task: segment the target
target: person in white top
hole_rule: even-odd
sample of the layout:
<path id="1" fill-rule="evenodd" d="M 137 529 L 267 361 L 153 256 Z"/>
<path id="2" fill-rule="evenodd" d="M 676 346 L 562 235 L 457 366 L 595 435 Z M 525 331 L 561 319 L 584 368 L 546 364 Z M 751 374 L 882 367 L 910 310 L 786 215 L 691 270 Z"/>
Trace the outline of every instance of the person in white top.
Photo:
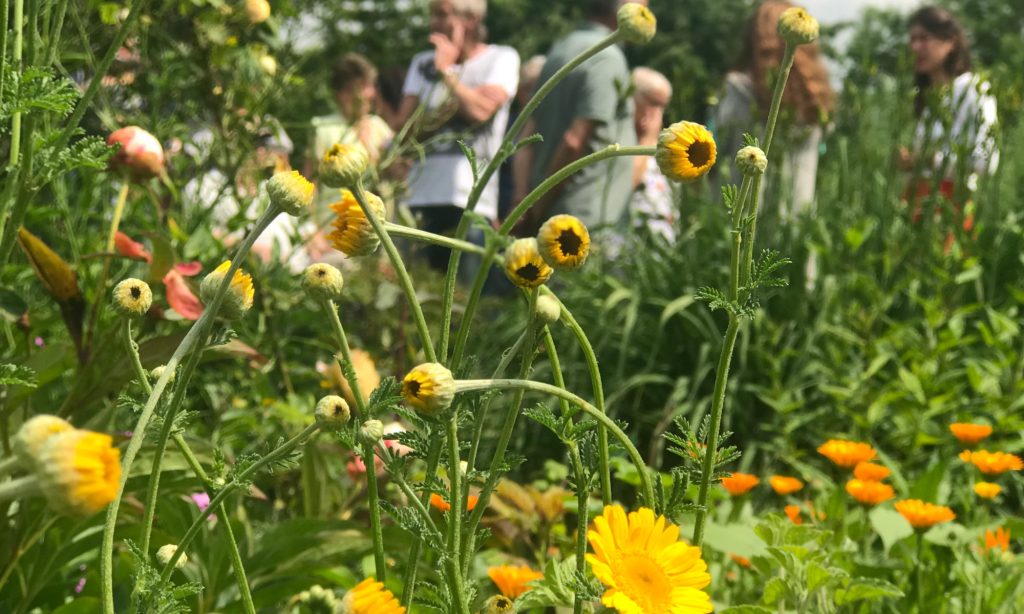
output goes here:
<path id="1" fill-rule="evenodd" d="M 631 197 L 629 212 L 633 228 L 646 228 L 652 236 L 657 236 L 669 243 L 674 243 L 676 236 L 676 220 L 678 216 L 669 183 L 658 167 L 653 156 L 637 156 L 634 161 L 633 180 L 633 193 Z M 664 121 L 664 111 L 672 98 L 672 85 L 663 74 L 648 67 L 637 67 L 631 72 L 634 86 L 635 124 L 638 144 L 642 146 L 656 146 Z"/>
<path id="2" fill-rule="evenodd" d="M 905 170 L 913 171 L 925 180 L 912 188 L 918 197 L 925 196 L 935 184 L 946 198 L 957 200 L 954 196 L 954 188 L 965 188 L 969 192 L 976 190 L 978 176 L 993 173 L 998 165 L 999 157 L 993 133 L 997 120 L 996 102 L 989 83 L 971 70 L 971 56 L 966 34 L 950 11 L 935 7 L 924 7 L 912 14 L 909 20 L 910 48 L 914 58 L 915 82 L 917 86 L 915 109 L 918 120 L 912 149 L 900 151 L 900 162 Z"/>
<path id="3" fill-rule="evenodd" d="M 475 154 L 477 168 L 482 168 L 496 155 L 507 125 L 510 103 L 518 88 L 520 61 L 518 53 L 510 47 L 486 44 L 485 33 L 486 0 L 432 0 L 430 4 L 430 41 L 435 50 L 419 53 L 412 59 L 403 89 L 403 99 L 397 120 L 403 125 L 422 104 L 425 108 L 416 134 L 424 146 L 424 155 L 413 162 L 409 175 L 409 191 L 406 203 L 425 229 L 437 233 L 449 233 L 457 226 L 474 183 L 472 166 L 457 142 L 460 138 Z M 474 211 L 493 221 L 497 218 L 498 178 L 496 173 L 487 184 Z M 442 248 L 427 248 L 427 257 L 432 266 L 441 269 L 447 266 L 448 252 Z M 482 241 L 482 232 L 471 233 L 470 240 Z"/>

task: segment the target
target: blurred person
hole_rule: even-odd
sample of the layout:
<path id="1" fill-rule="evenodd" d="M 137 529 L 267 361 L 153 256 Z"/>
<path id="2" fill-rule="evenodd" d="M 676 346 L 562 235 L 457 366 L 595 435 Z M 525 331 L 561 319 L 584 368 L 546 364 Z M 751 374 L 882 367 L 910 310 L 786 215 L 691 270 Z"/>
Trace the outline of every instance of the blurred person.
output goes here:
<path id="1" fill-rule="evenodd" d="M 651 233 L 670 243 L 675 241 L 677 215 L 669 182 L 661 172 L 653 156 L 635 156 L 633 171 L 633 191 L 630 202 L 630 214 L 633 228 L 646 227 Z M 647 67 L 636 67 L 631 74 L 634 86 L 635 123 L 638 146 L 656 146 L 664 121 L 664 111 L 672 97 L 672 85 L 662 73 Z"/>
<path id="2" fill-rule="evenodd" d="M 532 95 L 547 57 L 540 55 L 535 55 L 521 65 L 518 91 L 514 97 L 509 119 L 509 125 L 514 123 Z M 515 185 L 513 177 L 513 165 L 512 160 L 507 160 L 500 169 L 499 188 L 499 202 L 498 211 L 499 219 L 503 219 L 511 210 L 515 203 L 514 199 Z"/>
<path id="3" fill-rule="evenodd" d="M 515 202 L 519 201 L 544 180 L 566 165 L 613 143 L 629 146 L 636 145 L 633 100 L 626 94 L 630 77 L 627 60 L 619 46 L 610 46 L 586 61 L 553 89 L 524 127 L 521 135 L 540 134 L 544 141 L 522 148 L 514 160 Z M 632 186 L 633 162 L 629 157 L 616 157 L 602 163 L 589 166 L 562 182 L 531 208 L 520 222 L 516 232 L 525 236 L 535 234 L 540 225 L 551 215 L 565 213 L 578 217 L 594 231 L 604 227 L 612 232 L 621 231 Z M 625 0 L 589 0 L 588 18 L 550 49 L 538 83 L 544 83 L 559 69 L 580 53 L 606 37 L 617 27 L 616 13 Z"/>
<path id="4" fill-rule="evenodd" d="M 456 141 L 460 138 L 475 154 L 477 167 L 482 168 L 496 155 L 507 125 L 511 100 L 517 91 L 520 63 L 518 53 L 510 47 L 486 43 L 485 21 L 487 0 L 430 0 L 430 42 L 435 49 L 417 54 L 411 61 L 403 89 L 403 99 L 395 128 L 409 119 L 421 104 L 424 108 L 418 139 L 425 144 L 425 155 L 414 161 L 409 173 L 407 205 L 424 230 L 440 234 L 451 234 L 459 223 L 474 183 L 473 168 Z M 498 178 L 495 174 L 484 188 L 474 212 L 493 222 L 497 219 Z M 424 248 L 428 263 L 435 269 L 446 270 L 449 257 L 448 249 L 430 245 Z M 483 230 L 472 229 L 469 240 L 483 244 Z M 475 273 L 471 258 L 462 271 L 462 278 Z"/>
<path id="5" fill-rule="evenodd" d="M 404 68 L 393 67 L 381 71 L 377 79 L 377 88 L 378 92 L 376 110 L 378 115 L 390 126 L 396 126 L 400 129 L 399 113 L 403 97 L 402 88 L 405 80 L 406 72 Z"/>
<path id="6" fill-rule="evenodd" d="M 911 149 L 902 148 L 899 154 L 900 166 L 907 171 L 915 171 L 918 180 L 910 188 L 918 198 L 927 195 L 937 186 L 940 194 L 950 200 L 954 199 L 955 188 L 965 189 L 968 195 L 976 189 L 979 176 L 993 173 L 998 166 L 999 154 L 992 132 L 997 120 L 997 106 L 989 83 L 971 70 L 972 62 L 968 39 L 963 28 L 949 11 L 935 7 L 924 7 L 914 12 L 909 19 L 910 50 L 914 60 L 916 90 L 914 108 L 918 120 Z M 965 230 L 969 230 L 972 224 L 969 215 L 964 221 Z"/>
<path id="7" fill-rule="evenodd" d="M 834 109 L 836 95 L 828 81 L 828 74 L 817 43 L 797 47 L 791 72 L 783 94 L 772 164 L 780 169 L 783 213 L 796 214 L 813 208 L 822 125 Z M 736 152 L 744 146 L 742 135 L 747 131 L 759 137 L 758 126 L 763 124 L 769 113 L 775 78 L 779 72 L 786 45 L 777 31 L 778 19 L 785 10 L 794 6 L 789 0 L 765 0 L 757 8 L 749 23 L 739 59 L 733 70 L 727 73 L 713 120 L 715 136 L 721 159 L 732 161 Z M 733 161 L 730 165 L 720 164 L 718 172 L 719 183 L 739 183 L 741 176 Z"/>

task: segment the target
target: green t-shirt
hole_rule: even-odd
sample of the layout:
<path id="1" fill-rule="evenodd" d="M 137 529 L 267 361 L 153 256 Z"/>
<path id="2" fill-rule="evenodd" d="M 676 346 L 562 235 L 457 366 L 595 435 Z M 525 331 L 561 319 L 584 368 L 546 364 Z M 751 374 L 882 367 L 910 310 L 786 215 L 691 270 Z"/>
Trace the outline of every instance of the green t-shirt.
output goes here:
<path id="1" fill-rule="evenodd" d="M 563 135 L 575 118 L 586 118 L 596 121 L 596 127 L 588 147 L 590 153 L 613 143 L 629 146 L 636 145 L 633 100 L 629 94 L 630 75 L 625 56 L 616 45 L 605 49 L 578 67 L 551 91 L 534 114 L 537 130 L 544 140 L 534 146 L 535 153 L 530 184 L 533 188 L 547 177 L 553 154 L 561 143 Z M 632 189 L 633 158 L 623 156 L 589 166 L 566 180 L 552 213 L 567 213 L 577 216 L 588 226 L 617 225 L 624 221 L 626 208 Z M 581 25 L 551 48 L 538 82 L 542 84 L 573 58 L 611 33 L 604 25 L 589 22 Z"/>

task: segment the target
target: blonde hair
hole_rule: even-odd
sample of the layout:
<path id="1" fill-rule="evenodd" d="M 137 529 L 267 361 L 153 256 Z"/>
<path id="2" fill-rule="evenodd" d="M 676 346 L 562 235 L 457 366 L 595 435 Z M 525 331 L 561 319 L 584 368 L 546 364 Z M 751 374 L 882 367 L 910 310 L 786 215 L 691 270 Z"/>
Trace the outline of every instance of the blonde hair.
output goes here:
<path id="1" fill-rule="evenodd" d="M 671 98 L 673 90 L 672 86 L 669 80 L 660 72 L 650 68 L 641 66 L 636 68 L 632 72 L 632 79 L 638 94 L 646 95 L 651 93 L 660 92 L 666 93 L 668 98 Z"/>
<path id="2" fill-rule="evenodd" d="M 487 7 L 487 0 L 431 0 L 431 5 L 436 5 L 446 1 L 450 3 L 455 11 L 462 15 L 476 17 L 482 20 L 486 17 Z"/>

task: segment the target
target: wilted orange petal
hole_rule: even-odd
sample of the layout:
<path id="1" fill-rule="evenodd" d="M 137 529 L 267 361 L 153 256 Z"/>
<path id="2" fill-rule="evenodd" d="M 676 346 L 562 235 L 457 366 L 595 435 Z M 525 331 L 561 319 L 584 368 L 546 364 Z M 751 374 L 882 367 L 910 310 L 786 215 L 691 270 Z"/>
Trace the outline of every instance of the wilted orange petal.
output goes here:
<path id="1" fill-rule="evenodd" d="M 202 304 L 189 287 L 181 273 L 172 268 L 163 278 L 163 282 L 166 288 L 167 303 L 184 318 L 191 320 L 196 320 L 204 313 Z"/>
<path id="2" fill-rule="evenodd" d="M 141 243 L 135 241 L 123 232 L 118 231 L 115 235 L 115 248 L 118 254 L 137 260 L 144 261 L 148 263 L 152 263 L 152 256 Z"/>

